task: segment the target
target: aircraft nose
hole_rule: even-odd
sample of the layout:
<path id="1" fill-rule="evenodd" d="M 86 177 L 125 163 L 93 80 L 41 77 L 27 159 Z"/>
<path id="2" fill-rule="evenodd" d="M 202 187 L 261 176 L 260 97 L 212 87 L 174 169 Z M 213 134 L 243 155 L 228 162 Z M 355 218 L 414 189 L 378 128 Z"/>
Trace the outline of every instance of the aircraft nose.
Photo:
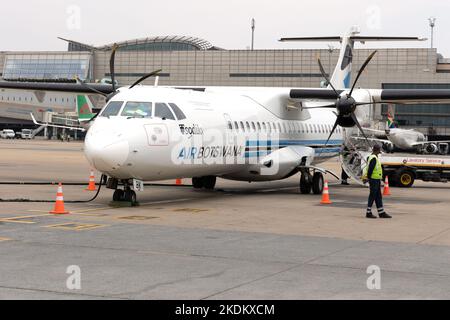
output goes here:
<path id="1" fill-rule="evenodd" d="M 85 154 L 91 164 L 98 170 L 102 172 L 110 172 L 121 168 L 125 163 L 129 155 L 129 145 L 128 141 L 121 139 L 112 139 L 111 136 L 95 134 L 87 135 L 85 141 Z"/>

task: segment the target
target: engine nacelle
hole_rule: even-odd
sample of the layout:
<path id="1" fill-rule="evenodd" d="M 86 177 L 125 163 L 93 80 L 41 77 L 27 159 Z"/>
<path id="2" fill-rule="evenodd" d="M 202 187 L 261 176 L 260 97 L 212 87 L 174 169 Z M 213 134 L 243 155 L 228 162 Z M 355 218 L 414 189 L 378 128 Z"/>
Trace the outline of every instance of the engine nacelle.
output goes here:
<path id="1" fill-rule="evenodd" d="M 424 150 L 427 154 L 434 154 L 438 152 L 438 150 L 439 150 L 437 145 L 435 144 L 430 144 L 426 145 L 426 146 Z"/>

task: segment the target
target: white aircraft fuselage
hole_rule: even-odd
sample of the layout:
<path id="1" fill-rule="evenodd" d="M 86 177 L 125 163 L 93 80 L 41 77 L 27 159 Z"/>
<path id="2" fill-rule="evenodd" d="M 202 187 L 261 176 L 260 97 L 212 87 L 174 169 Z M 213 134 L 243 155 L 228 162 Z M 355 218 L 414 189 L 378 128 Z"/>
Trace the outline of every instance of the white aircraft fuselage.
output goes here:
<path id="1" fill-rule="evenodd" d="M 135 179 L 147 181 L 214 175 L 230 179 L 245 181 L 266 181 L 283 179 L 297 172 L 300 165 L 311 166 L 338 155 L 342 144 L 342 129 L 338 128 L 325 147 L 325 143 L 336 119 L 332 109 L 303 110 L 298 105 L 289 107 L 285 97 L 289 95 L 289 88 L 212 88 L 201 91 L 157 87 L 139 86 L 132 89 L 122 88 L 110 101 L 90 127 L 85 139 L 85 154 L 90 163 L 99 171 L 111 177 L 119 179 Z M 128 102 L 152 104 L 152 112 L 124 113 Z M 175 115 L 175 110 L 165 118 L 157 114 L 161 103 L 168 105 L 175 104 L 185 115 Z M 112 102 L 121 107 L 114 115 L 105 116 L 108 107 Z"/>
<path id="2" fill-rule="evenodd" d="M 425 142 L 426 138 L 424 134 L 415 130 L 408 130 L 402 129 L 394 128 L 389 130 L 389 134 L 387 134 L 387 138 L 397 147 L 403 150 L 414 150 L 418 148 L 415 144 L 419 142 Z"/>

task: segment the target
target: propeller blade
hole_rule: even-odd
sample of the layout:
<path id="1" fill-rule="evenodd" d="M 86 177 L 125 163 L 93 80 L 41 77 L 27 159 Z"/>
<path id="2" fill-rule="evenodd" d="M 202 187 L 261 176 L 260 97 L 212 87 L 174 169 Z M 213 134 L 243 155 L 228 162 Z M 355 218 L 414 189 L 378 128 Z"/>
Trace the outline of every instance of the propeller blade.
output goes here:
<path id="1" fill-rule="evenodd" d="M 369 63 L 373 57 L 377 52 L 376 50 L 372 52 L 361 67 L 354 82 L 349 94 L 349 96 L 351 96 L 354 89 L 357 83 L 359 78 Z"/>
<path id="2" fill-rule="evenodd" d="M 83 82 L 78 78 L 80 77 L 76 77 L 76 81 L 77 80 L 79 84 L 95 93 L 99 94 L 105 97 L 107 97 L 107 94 L 100 91 L 94 88 Z"/>
<path id="3" fill-rule="evenodd" d="M 332 84 L 327 76 L 322 64 L 320 58 L 318 58 L 318 62 L 320 70 L 321 73 L 323 77 L 331 87 L 336 94 L 338 98 L 339 96 L 339 94 Z"/>
<path id="4" fill-rule="evenodd" d="M 351 115 L 351 117 L 360 131 L 364 137 L 369 147 L 372 147 L 367 137 L 358 120 L 354 112 L 352 112 Z"/>
<path id="5" fill-rule="evenodd" d="M 117 91 L 116 90 L 115 77 L 115 69 L 114 71 L 115 65 L 115 56 L 117 49 L 118 51 L 119 46 L 115 43 L 112 48 L 112 50 L 110 58 L 110 71 L 112 83 L 113 92 Z"/>
<path id="6" fill-rule="evenodd" d="M 369 102 L 360 102 L 355 104 L 355 106 L 371 105 L 382 104 L 387 104 L 406 105 L 426 104 L 446 104 L 444 103 L 439 103 L 435 101 L 415 100 L 410 100 L 408 101 L 402 101 L 404 102 L 398 101 L 389 101 Z"/>
<path id="7" fill-rule="evenodd" d="M 89 123 L 95 119 L 100 113 L 99 111 L 98 113 L 93 116 L 92 118 L 87 121 L 87 123 Z"/>
<path id="8" fill-rule="evenodd" d="M 328 108 L 336 108 L 336 105 L 334 104 L 330 104 L 326 105 L 320 106 L 302 107 L 302 109 L 313 109 Z"/>
<path id="9" fill-rule="evenodd" d="M 145 75 L 139 79 L 128 88 L 131 89 L 140 83 L 148 78 L 158 74 L 163 70 L 161 69 L 159 69 L 157 70 Z"/>
<path id="10" fill-rule="evenodd" d="M 328 137 L 327 142 L 326 140 L 325 147 L 326 147 L 330 139 L 338 125 L 338 120 L 337 118 L 332 129 L 329 136 Z"/>

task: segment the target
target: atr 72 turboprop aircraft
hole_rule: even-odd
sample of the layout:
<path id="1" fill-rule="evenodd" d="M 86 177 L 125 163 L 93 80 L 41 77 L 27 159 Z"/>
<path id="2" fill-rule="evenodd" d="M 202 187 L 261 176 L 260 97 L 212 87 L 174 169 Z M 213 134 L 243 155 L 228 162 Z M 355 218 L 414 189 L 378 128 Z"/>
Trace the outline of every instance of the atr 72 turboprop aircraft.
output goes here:
<path id="1" fill-rule="evenodd" d="M 347 89 L 351 70 L 353 45 L 355 41 L 386 40 L 406 40 L 401 38 L 359 37 L 354 32 L 345 37 L 319 38 L 294 38 L 281 40 L 336 40 L 342 42 L 342 48 L 336 68 L 330 80 L 326 74 L 319 59 L 320 71 L 329 84 L 327 89 L 303 88 L 266 88 L 232 87 L 176 88 L 137 85 L 156 71 L 140 79 L 134 85 L 116 90 L 114 75 L 114 59 L 117 47 L 112 50 L 110 64 L 112 85 L 8 83 L 0 83 L 1 88 L 67 91 L 87 93 L 95 92 L 107 95 L 107 103 L 103 110 L 90 120 L 91 124 L 85 139 L 85 155 L 93 166 L 108 177 L 107 187 L 115 190 L 113 200 L 137 202 L 134 189 L 140 189 L 141 182 L 180 178 L 192 178 L 194 188 L 214 188 L 217 177 L 242 181 L 267 181 L 283 179 L 300 172 L 300 189 L 302 193 L 322 193 L 324 181 L 323 174 L 329 171 L 317 167 L 321 162 L 339 154 L 343 140 L 343 128 L 355 127 L 362 131 L 361 125 L 369 122 L 367 106 L 385 102 L 400 104 L 428 102 L 450 101 L 450 90 L 379 90 L 355 89 L 358 79 L 375 53 L 371 54 L 361 67 L 351 89 Z M 405 38 L 412 41 L 418 38 Z"/>

